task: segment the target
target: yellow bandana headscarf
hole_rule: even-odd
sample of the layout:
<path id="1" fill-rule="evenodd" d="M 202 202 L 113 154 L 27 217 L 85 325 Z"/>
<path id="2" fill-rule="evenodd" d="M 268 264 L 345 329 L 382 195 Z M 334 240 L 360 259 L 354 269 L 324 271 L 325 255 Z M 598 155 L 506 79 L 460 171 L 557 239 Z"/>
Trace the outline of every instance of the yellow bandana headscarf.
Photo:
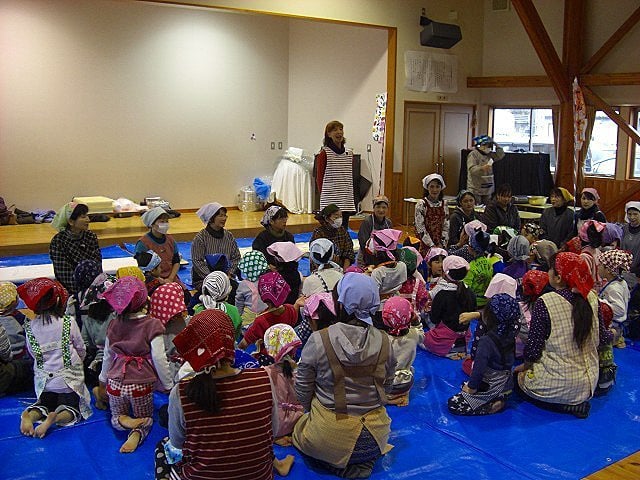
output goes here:
<path id="1" fill-rule="evenodd" d="M 127 276 L 131 276 L 137 278 L 143 282 L 146 280 L 144 274 L 140 268 L 136 266 L 125 266 L 118 269 L 115 276 L 119 279 Z"/>

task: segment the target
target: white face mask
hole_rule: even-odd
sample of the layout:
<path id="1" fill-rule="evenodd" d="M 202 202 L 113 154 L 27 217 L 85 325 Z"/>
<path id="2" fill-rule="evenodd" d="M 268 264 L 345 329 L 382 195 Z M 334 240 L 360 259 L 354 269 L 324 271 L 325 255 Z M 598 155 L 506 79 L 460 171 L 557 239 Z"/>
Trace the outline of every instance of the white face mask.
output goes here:
<path id="1" fill-rule="evenodd" d="M 169 228 L 169 223 L 167 222 L 161 222 L 163 223 L 159 223 L 156 225 L 156 229 L 159 233 L 163 234 L 165 234 L 168 232 Z"/>
<path id="2" fill-rule="evenodd" d="M 333 221 L 329 223 L 332 227 L 337 229 L 341 227 L 342 225 L 342 218 L 338 218 Z"/>

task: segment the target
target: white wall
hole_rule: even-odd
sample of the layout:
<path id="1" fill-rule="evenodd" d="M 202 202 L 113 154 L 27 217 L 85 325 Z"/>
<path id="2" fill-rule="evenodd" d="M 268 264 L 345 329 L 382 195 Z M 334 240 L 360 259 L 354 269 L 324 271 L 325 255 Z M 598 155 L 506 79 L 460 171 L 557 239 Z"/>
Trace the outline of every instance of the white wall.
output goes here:
<path id="1" fill-rule="evenodd" d="M 375 95 L 386 92 L 388 30 L 297 20 L 293 20 L 290 25 L 289 94 L 289 123 L 288 134 L 290 145 L 300 147 L 311 153 L 317 153 L 322 143 L 324 129 L 327 122 L 336 119 L 344 123 L 347 145 L 362 156 L 364 168 L 367 164 L 367 144 L 371 145 L 370 161 L 373 166 L 373 173 L 368 168 L 362 173 L 374 182 L 368 198 L 363 203 L 363 208 L 370 209 L 371 195 L 377 194 L 380 168 L 382 157 L 382 145 L 372 140 L 372 127 L 376 108 Z"/>
<path id="2" fill-rule="evenodd" d="M 37 1 L 14 0 L 1 3 L 0 86 L 0 162 L 2 166 L 2 196 L 22 209 L 57 208 L 75 195 L 124 196 L 137 201 L 152 193 L 169 199 L 173 208 L 193 208 L 213 199 L 232 206 L 240 187 L 253 180 L 253 176 L 272 173 L 275 154 L 269 147 L 271 138 L 287 142 L 288 62 L 288 20 L 284 18 L 234 14 L 130 2 L 85 0 Z M 256 133 L 257 141 L 250 140 L 251 133 Z"/>

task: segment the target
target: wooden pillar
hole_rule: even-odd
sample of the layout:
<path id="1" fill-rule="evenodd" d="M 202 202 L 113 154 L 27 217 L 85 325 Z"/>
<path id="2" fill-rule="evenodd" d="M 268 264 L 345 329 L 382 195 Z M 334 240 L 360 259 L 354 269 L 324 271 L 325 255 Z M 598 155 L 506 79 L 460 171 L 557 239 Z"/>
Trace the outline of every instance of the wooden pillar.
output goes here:
<path id="1" fill-rule="evenodd" d="M 558 151 L 556 153 L 557 162 L 556 167 L 556 185 L 566 188 L 573 193 L 574 177 L 574 148 L 573 107 L 573 103 L 569 101 L 565 101 L 560 103 Z"/>

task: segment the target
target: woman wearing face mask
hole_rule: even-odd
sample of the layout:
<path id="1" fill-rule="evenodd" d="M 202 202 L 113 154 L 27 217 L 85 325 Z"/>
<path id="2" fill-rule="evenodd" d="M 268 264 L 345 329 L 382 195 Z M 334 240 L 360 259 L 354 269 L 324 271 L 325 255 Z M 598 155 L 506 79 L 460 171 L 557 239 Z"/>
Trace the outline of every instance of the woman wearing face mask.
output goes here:
<path id="1" fill-rule="evenodd" d="M 49 249 L 49 254 L 53 265 L 55 277 L 71 294 L 76 293 L 78 289 L 73 275 L 76 267 L 83 260 L 94 260 L 101 264 L 102 258 L 96 234 L 89 230 L 88 206 L 71 202 L 62 207 L 55 216 L 51 224 L 58 232 L 51 241 Z"/>
<path id="2" fill-rule="evenodd" d="M 143 214 L 141 218 L 144 225 L 148 227 L 149 231 L 137 241 L 135 248 L 135 254 L 151 250 L 158 254 L 161 258 L 159 279 L 162 284 L 167 283 L 176 282 L 178 271 L 180 267 L 180 258 L 178 248 L 175 241 L 172 236 L 167 234 L 169 227 L 169 216 L 165 210 L 161 207 L 156 207 Z"/>
<path id="3" fill-rule="evenodd" d="M 332 241 L 334 245 L 334 256 L 333 261 L 339 265 L 343 270 L 347 268 L 354 262 L 355 258 L 353 243 L 346 229 L 342 224 L 342 212 L 336 204 L 329 204 L 320 211 L 315 217 L 321 225 L 313 231 L 310 243 L 319 238 L 326 238 Z M 312 264 L 310 269 L 314 270 L 318 266 Z"/>

